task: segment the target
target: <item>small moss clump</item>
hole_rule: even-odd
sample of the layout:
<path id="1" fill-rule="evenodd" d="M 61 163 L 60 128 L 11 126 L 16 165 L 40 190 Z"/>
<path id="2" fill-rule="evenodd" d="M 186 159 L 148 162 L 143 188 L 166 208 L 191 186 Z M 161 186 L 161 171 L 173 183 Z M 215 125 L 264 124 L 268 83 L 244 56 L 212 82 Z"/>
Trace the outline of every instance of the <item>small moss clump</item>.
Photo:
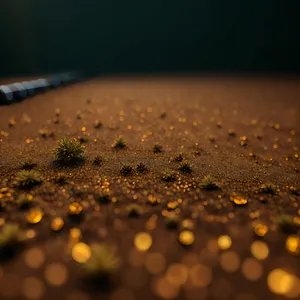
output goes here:
<path id="1" fill-rule="evenodd" d="M 185 160 L 186 161 L 183 161 L 181 162 L 179 167 L 178 170 L 183 173 L 192 173 L 193 170 L 189 162 Z"/>
<path id="2" fill-rule="evenodd" d="M 78 140 L 81 144 L 85 144 L 89 142 L 90 140 L 90 138 L 86 136 L 80 136 L 78 139 Z"/>
<path id="3" fill-rule="evenodd" d="M 129 217 L 133 217 L 137 218 L 138 217 L 143 213 L 143 209 L 142 208 L 139 204 L 134 203 L 132 204 L 127 205 L 126 209 Z"/>
<path id="4" fill-rule="evenodd" d="M 15 247 L 25 239 L 25 236 L 22 230 L 20 229 L 18 224 L 10 223 L 8 223 L 4 225 L 2 230 L 0 234 L 0 250 L 9 250 Z"/>
<path id="5" fill-rule="evenodd" d="M 91 256 L 89 260 L 84 264 L 84 268 L 88 277 L 92 279 L 107 279 L 111 278 L 116 274 L 119 269 L 120 265 L 120 260 L 116 253 L 116 249 L 113 247 L 103 243 L 104 244 L 96 244 L 91 247 Z"/>
<path id="6" fill-rule="evenodd" d="M 83 159 L 84 150 L 85 150 L 78 140 L 65 137 L 58 142 L 58 146 L 57 147 L 54 151 L 54 156 L 55 160 L 63 164 L 66 164 L 74 162 Z"/>
<path id="7" fill-rule="evenodd" d="M 300 190 L 293 186 L 289 186 L 288 189 L 290 193 L 290 194 L 295 195 L 300 195 Z"/>
<path id="8" fill-rule="evenodd" d="M 144 173 L 148 172 L 148 169 L 144 163 L 139 163 L 141 164 L 137 165 L 136 170 L 138 173 Z"/>
<path id="9" fill-rule="evenodd" d="M 114 142 L 112 146 L 114 150 L 115 149 L 118 150 L 125 149 L 127 146 L 127 144 L 125 140 L 120 135 Z"/>
<path id="10" fill-rule="evenodd" d="M 20 187 L 26 188 L 30 188 L 34 186 L 42 183 L 42 179 L 40 174 L 38 171 L 32 170 L 22 170 L 18 172 L 16 176 L 16 179 Z"/>
<path id="11" fill-rule="evenodd" d="M 104 161 L 104 160 L 103 156 L 99 155 L 98 155 L 94 157 L 93 161 L 93 165 L 98 166 L 102 166 Z"/>
<path id="12" fill-rule="evenodd" d="M 162 178 L 162 180 L 166 182 L 175 182 L 177 180 L 177 176 L 176 172 L 175 172 L 171 170 L 167 170 L 163 173 Z"/>
<path id="13" fill-rule="evenodd" d="M 262 193 L 268 194 L 275 195 L 277 190 L 275 185 L 271 183 L 265 183 L 267 184 L 262 184 L 259 188 L 259 192 Z"/>
<path id="14" fill-rule="evenodd" d="M 94 124 L 94 128 L 97 129 L 99 129 L 103 127 L 103 123 L 101 121 L 97 120 L 96 120 Z"/>
<path id="15" fill-rule="evenodd" d="M 157 143 L 155 143 L 153 147 L 153 153 L 157 154 L 158 153 L 162 153 L 163 151 L 163 146 Z"/>
<path id="16" fill-rule="evenodd" d="M 63 185 L 67 183 L 68 181 L 68 176 L 66 174 L 62 173 L 59 173 L 53 178 L 53 182 L 59 185 Z"/>
<path id="17" fill-rule="evenodd" d="M 132 175 L 133 171 L 133 168 L 129 165 L 123 165 L 120 171 L 121 175 L 124 176 L 128 176 Z"/>
<path id="18" fill-rule="evenodd" d="M 171 161 L 174 162 L 182 162 L 184 159 L 183 153 L 181 151 L 179 154 L 171 158 Z"/>
<path id="19" fill-rule="evenodd" d="M 205 176 L 201 181 L 200 184 L 200 188 L 203 189 L 210 190 L 214 190 L 219 189 L 219 187 L 217 183 L 216 178 L 210 175 Z"/>
<path id="20" fill-rule="evenodd" d="M 289 234 L 292 233 L 298 233 L 296 232 L 300 230 L 300 225 L 297 223 L 295 223 L 292 216 L 284 214 L 280 215 L 280 217 L 279 215 L 275 221 L 278 227 L 284 232 Z"/>
<path id="21" fill-rule="evenodd" d="M 23 161 L 22 161 L 20 165 L 20 168 L 23 170 L 30 170 L 34 169 L 37 165 L 37 163 L 31 159 L 27 159 Z"/>

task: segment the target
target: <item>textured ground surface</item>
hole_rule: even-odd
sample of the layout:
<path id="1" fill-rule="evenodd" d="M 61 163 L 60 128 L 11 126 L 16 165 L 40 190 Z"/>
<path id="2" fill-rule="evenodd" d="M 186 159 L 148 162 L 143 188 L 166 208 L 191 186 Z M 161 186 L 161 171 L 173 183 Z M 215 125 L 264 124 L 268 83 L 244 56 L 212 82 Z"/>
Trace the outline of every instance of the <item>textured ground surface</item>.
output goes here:
<path id="1" fill-rule="evenodd" d="M 8 223 L 18 223 L 27 236 L 21 247 L 11 259 L 3 257 L 0 267 L 0 299 L 54 299 L 83 300 L 100 299 L 227 299 L 244 300 L 300 298 L 300 239 L 299 235 L 300 217 L 300 135 L 300 81 L 295 79 L 209 78 L 180 78 L 104 79 L 90 81 L 49 92 L 10 106 L 0 108 L 0 196 L 2 204 L 0 215 L 1 228 Z M 81 261 L 88 259 L 90 246 L 95 243 L 103 243 L 115 246 L 121 265 L 114 275 L 108 291 L 92 286 L 85 280 L 86 272 Z M 74 167 L 63 167 L 53 164 L 53 150 L 57 145 L 57 141 L 66 136 L 82 139 L 85 150 L 85 163 Z M 43 184 L 26 191 L 19 188 L 15 180 L 24 160 L 32 160 L 38 165 L 34 168 L 42 174 Z M 206 174 L 216 177 L 220 189 L 211 191 L 200 188 L 201 181 Z M 193 169 L 188 175 L 179 171 L 180 163 L 171 160 L 181 152 Z M 84 209 L 80 221 L 69 216 L 69 205 L 74 202 Z M 32 206 L 25 210 L 20 208 L 16 201 L 21 195 L 32 195 Z M 142 210 L 138 218 L 128 217 L 128 204 L 138 203 Z M 117 136 L 123 136 L 128 147 L 117 152 L 111 148 Z M 173 229 L 166 228 L 169 213 L 178 217 L 178 227 Z M 109 204 L 96 203 L 95 199 L 99 192 L 109 193 Z M 173 170 L 176 174 L 174 183 L 161 180 L 166 170 Z M 123 176 L 119 173 L 123 165 L 131 165 L 134 170 L 130 176 Z M 291 220 L 284 232 L 278 219 L 284 215 Z M 62 217 L 64 224 L 60 231 L 55 231 L 53 220 Z M 139 163 L 144 163 L 149 171 L 140 175 L 135 169 Z M 101 154 L 104 163 L 100 166 L 93 165 L 93 158 Z M 266 193 L 260 185 L 272 183 L 273 194 Z M 65 183 L 59 185 L 55 180 L 60 172 L 67 178 Z M 159 143 L 163 148 L 163 153 L 153 153 L 154 143 Z M 100 128 L 93 127 L 97 120 L 104 125 Z M 180 245 L 180 236 L 183 240 L 188 246 Z"/>

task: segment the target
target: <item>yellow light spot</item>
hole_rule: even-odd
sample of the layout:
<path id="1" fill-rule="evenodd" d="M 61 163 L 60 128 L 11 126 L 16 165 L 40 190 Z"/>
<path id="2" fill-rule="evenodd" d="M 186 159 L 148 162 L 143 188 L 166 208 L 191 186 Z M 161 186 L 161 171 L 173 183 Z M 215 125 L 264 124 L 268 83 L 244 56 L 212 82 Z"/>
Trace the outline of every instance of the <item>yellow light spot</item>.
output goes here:
<path id="1" fill-rule="evenodd" d="M 74 202 L 75 203 L 71 203 L 69 206 L 69 213 L 72 215 L 78 215 L 82 212 L 83 208 L 80 203 Z"/>
<path id="2" fill-rule="evenodd" d="M 79 263 L 84 263 L 89 260 L 89 259 L 91 256 L 91 250 L 89 246 L 87 244 L 80 242 L 81 243 L 77 243 L 72 249 L 72 256 L 75 261 Z"/>
<path id="3" fill-rule="evenodd" d="M 82 127 L 81 130 L 83 132 L 85 132 L 87 130 L 86 127 Z"/>
<path id="4" fill-rule="evenodd" d="M 246 205 L 248 203 L 247 199 L 244 198 L 240 196 L 231 196 L 230 199 L 233 203 L 234 201 L 234 204 L 239 205 Z"/>
<path id="5" fill-rule="evenodd" d="M 31 224 L 36 224 L 40 222 L 43 216 L 43 212 L 39 209 L 34 209 L 30 210 L 27 216 L 27 222 Z"/>
<path id="6" fill-rule="evenodd" d="M 169 202 L 167 205 L 168 209 L 171 210 L 175 210 L 179 205 L 180 204 L 176 201 L 171 201 L 173 202 Z"/>
<path id="7" fill-rule="evenodd" d="M 27 230 L 26 233 L 26 237 L 29 239 L 33 239 L 36 235 L 36 234 L 35 230 L 31 229 L 29 230 Z"/>
<path id="8" fill-rule="evenodd" d="M 268 231 L 268 226 L 267 226 L 263 224 L 257 224 L 254 228 L 254 230 L 255 234 L 261 237 L 264 237 Z"/>
<path id="9" fill-rule="evenodd" d="M 78 240 L 81 239 L 81 232 L 79 228 L 74 228 L 70 229 L 70 238 L 74 240 Z"/>
<path id="10" fill-rule="evenodd" d="M 49 265 L 48 265 L 45 271 L 45 277 L 46 279 L 51 285 L 56 286 L 60 286 L 64 284 L 66 282 L 68 274 L 67 271 L 66 267 L 63 264 L 59 263 L 53 263 Z"/>
<path id="11" fill-rule="evenodd" d="M 62 229 L 64 225 L 64 222 L 62 218 L 58 217 L 57 217 L 53 219 L 51 223 L 51 229 L 54 231 L 58 231 Z"/>
<path id="12" fill-rule="evenodd" d="M 266 243 L 265 243 L 261 241 L 256 241 L 252 243 L 251 248 L 251 252 L 253 256 L 259 260 L 263 260 L 267 258 L 269 254 L 269 249 Z"/>
<path id="13" fill-rule="evenodd" d="M 193 232 L 189 230 L 186 230 L 182 231 L 179 235 L 179 241 L 182 245 L 187 246 L 192 245 L 195 241 L 195 236 Z"/>
<path id="14" fill-rule="evenodd" d="M 299 286 L 300 283 L 298 278 L 295 276 L 281 269 L 273 269 L 269 274 L 267 278 L 267 283 L 270 290 L 272 292 L 275 294 L 282 295 L 288 295 L 293 294 L 297 297 L 300 293 Z"/>
<path id="15" fill-rule="evenodd" d="M 152 239 L 151 235 L 145 232 L 141 232 L 136 235 L 134 240 L 134 244 L 137 249 L 141 251 L 146 251 L 151 247 L 152 243 Z"/>
<path id="16" fill-rule="evenodd" d="M 220 248 L 220 249 L 225 250 L 229 249 L 231 247 L 232 243 L 232 242 L 231 238 L 227 235 L 223 235 L 218 238 L 218 244 Z"/>
<path id="17" fill-rule="evenodd" d="M 187 229 L 191 230 L 194 229 L 194 224 L 193 220 L 189 219 L 186 219 L 182 221 L 181 225 L 183 229 Z"/>
<path id="18" fill-rule="evenodd" d="M 286 247 L 289 252 L 293 254 L 299 255 L 300 253 L 300 236 L 295 235 L 291 235 L 287 238 L 286 243 Z"/>
<path id="19" fill-rule="evenodd" d="M 129 125 L 127 127 L 129 130 L 133 128 L 131 127 L 133 126 Z"/>

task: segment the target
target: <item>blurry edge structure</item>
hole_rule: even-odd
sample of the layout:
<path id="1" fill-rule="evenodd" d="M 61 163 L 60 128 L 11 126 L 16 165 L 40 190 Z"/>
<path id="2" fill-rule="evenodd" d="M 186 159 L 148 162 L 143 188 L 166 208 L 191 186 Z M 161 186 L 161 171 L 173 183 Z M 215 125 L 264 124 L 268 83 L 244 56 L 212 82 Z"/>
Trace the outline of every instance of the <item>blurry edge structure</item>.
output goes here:
<path id="1" fill-rule="evenodd" d="M 67 73 L 62 73 L 58 74 L 45 78 L 41 78 L 36 80 L 19 82 L 0 86 L 0 105 L 6 105 L 20 101 L 24 99 L 35 95 L 39 93 L 44 92 L 50 89 L 56 88 L 74 83 L 82 80 L 82 75 L 77 72 L 69 72 Z"/>

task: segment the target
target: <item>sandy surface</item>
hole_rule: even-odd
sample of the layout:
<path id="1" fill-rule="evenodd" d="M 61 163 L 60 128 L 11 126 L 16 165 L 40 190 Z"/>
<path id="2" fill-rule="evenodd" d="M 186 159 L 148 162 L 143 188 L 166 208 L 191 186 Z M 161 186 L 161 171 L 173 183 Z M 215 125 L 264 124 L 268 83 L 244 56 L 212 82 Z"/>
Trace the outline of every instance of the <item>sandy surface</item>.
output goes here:
<path id="1" fill-rule="evenodd" d="M 300 294 L 300 278 L 299 258 L 286 244 L 286 240 L 299 242 L 298 255 L 300 251 L 300 238 L 281 231 L 276 218 L 286 213 L 300 225 L 300 197 L 296 192 L 300 187 L 300 83 L 299 79 L 203 78 L 149 78 L 101 78 L 48 92 L 10 106 L 0 107 L 0 188 L 9 187 L 10 195 L 3 193 L 1 200 L 5 202 L 0 218 L 1 223 L 17 222 L 30 238 L 23 243 L 24 247 L 13 259 L 2 261 L 0 269 L 0 299 L 76 299 L 80 300 L 101 299 L 229 299 L 244 300 L 297 298 Z M 71 250 L 80 240 L 89 246 L 95 243 L 108 243 L 116 246 L 121 265 L 113 281 L 113 286 L 109 292 L 92 288 L 84 281 L 85 273 L 83 266 L 72 258 Z M 36 161 L 36 169 L 42 174 L 43 184 L 27 192 L 33 196 L 33 208 L 43 210 L 43 219 L 35 225 L 28 224 L 27 217 L 30 211 L 20 210 L 15 201 L 23 191 L 16 186 L 15 177 L 25 159 Z M 57 141 L 65 136 L 89 139 L 84 143 L 86 160 L 82 165 L 70 168 L 53 165 L 53 150 L 57 145 Z M 152 238 L 151 248 L 140 252 L 134 242 L 138 232 L 147 232 Z M 124 164 L 135 167 L 142 161 L 150 171 L 142 175 L 135 172 L 130 176 L 121 176 L 120 171 Z M 214 175 L 221 189 L 214 191 L 199 189 L 199 183 L 205 175 Z M 83 206 L 83 217 L 77 224 L 67 215 L 70 202 L 76 202 Z M 179 164 L 170 160 L 180 152 L 192 167 L 192 174 L 183 174 L 178 171 Z M 184 227 L 188 227 L 196 240 L 188 248 L 180 245 L 178 238 Z M 172 208 L 179 217 L 179 227 L 173 231 L 165 227 L 165 217 Z M 95 203 L 94 194 L 108 187 L 112 203 L 105 205 Z M 127 205 L 136 202 L 144 209 L 138 219 L 128 218 Z M 127 149 L 116 151 L 111 148 L 117 136 L 122 136 L 128 145 Z M 170 169 L 176 172 L 177 180 L 171 184 L 161 180 L 163 172 Z M 52 232 L 50 224 L 55 217 L 63 217 L 64 225 L 60 232 Z M 267 183 L 275 184 L 275 195 L 260 192 L 260 186 Z M 266 225 L 268 231 L 264 237 L 257 237 L 253 228 L 258 224 Z M 73 243 L 70 240 L 70 229 L 75 227 L 81 230 L 82 237 Z M 69 179 L 65 185 L 54 184 L 53 179 L 62 171 Z M 237 206 L 230 199 L 234 194 L 248 200 L 246 205 Z M 94 166 L 92 162 L 95 155 L 103 155 L 103 166 Z M 153 153 L 153 146 L 156 142 L 163 146 L 163 153 Z M 40 130 L 53 131 L 54 137 L 42 137 Z M 152 196 L 160 200 L 156 206 L 148 202 Z M 94 128 L 96 119 L 103 123 L 102 128 Z M 219 240 L 221 234 L 227 237 Z M 40 255 L 41 261 L 35 262 Z"/>

